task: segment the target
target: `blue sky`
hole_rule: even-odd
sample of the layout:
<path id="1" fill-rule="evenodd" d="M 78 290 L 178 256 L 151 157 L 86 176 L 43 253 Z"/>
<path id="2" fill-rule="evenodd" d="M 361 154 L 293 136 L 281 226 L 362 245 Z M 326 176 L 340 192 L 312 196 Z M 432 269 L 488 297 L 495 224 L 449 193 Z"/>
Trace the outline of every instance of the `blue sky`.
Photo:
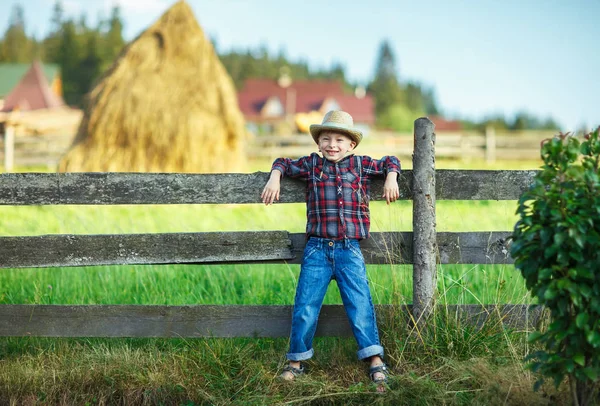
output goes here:
<path id="1" fill-rule="evenodd" d="M 376 0 L 355 2 L 335 0 L 324 1 L 306 0 L 292 2 L 269 0 L 187 0 L 206 34 L 216 40 L 219 50 L 257 48 L 264 44 L 273 54 L 283 49 L 289 59 L 308 61 L 311 68 L 328 67 L 335 62 L 343 64 L 349 79 L 366 84 L 373 76 L 379 47 L 383 39 L 388 39 L 394 51 L 400 80 L 413 80 L 434 88 L 438 103 L 447 116 L 477 119 L 500 112 L 510 118 L 518 111 L 525 110 L 541 117 L 551 116 L 561 124 L 564 131 L 600 126 L 600 80 L 597 73 L 600 66 L 600 45 L 597 41 L 600 18 L 600 0 L 479 0 L 432 1 Z M 127 41 L 132 39 L 160 16 L 176 0 L 62 0 L 66 13 L 77 18 L 84 12 L 90 24 L 94 24 L 99 15 L 108 16 L 114 3 L 121 5 Z M 41 38 L 47 33 L 54 0 L 2 0 L 3 11 L 0 15 L 0 34 L 6 30 L 10 8 L 18 2 L 24 6 L 27 32 Z"/>

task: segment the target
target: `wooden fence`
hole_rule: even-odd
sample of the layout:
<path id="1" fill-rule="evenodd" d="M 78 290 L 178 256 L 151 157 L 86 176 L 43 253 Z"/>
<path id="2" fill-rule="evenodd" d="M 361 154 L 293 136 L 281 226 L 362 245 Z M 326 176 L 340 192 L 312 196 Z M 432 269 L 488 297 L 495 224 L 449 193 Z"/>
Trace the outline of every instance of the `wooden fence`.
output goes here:
<path id="1" fill-rule="evenodd" d="M 435 136 L 432 123 L 426 118 L 415 121 L 415 151 L 412 171 L 404 171 L 399 179 L 401 199 L 413 199 L 413 232 L 373 233 L 372 238 L 361 242 L 367 264 L 413 264 L 414 304 L 418 315 L 432 307 L 437 264 L 511 264 L 509 232 L 435 232 L 435 199 L 472 200 L 516 200 L 532 181 L 535 171 L 471 171 L 434 169 Z M 285 231 L 248 231 L 244 232 L 218 232 L 102 235 L 55 235 L 0 237 L 0 268 L 61 267 L 123 264 L 224 263 L 262 263 L 267 264 L 300 263 L 306 236 Z M 40 305 L 0 304 L 0 336 L 101 337 L 283 337 L 289 335 L 291 306 L 205 305 L 173 306 L 145 305 Z M 258 172 L 247 174 L 38 173 L 0 174 L 0 205 L 75 205 L 160 204 L 239 204 L 260 203 L 260 195 L 269 173 Z M 496 305 L 450 306 L 448 310 L 471 321 L 480 323 L 491 316 L 514 328 L 527 328 L 536 323 L 541 313 L 539 308 L 526 305 Z M 323 306 L 317 335 L 347 336 L 351 333 L 342 305 Z M 305 183 L 286 178 L 282 182 L 281 203 L 305 202 Z M 383 180 L 375 180 L 372 186 L 372 196 L 376 199 L 382 194 Z M 390 306 L 398 306 L 410 312 L 410 306 L 391 305 L 377 307 L 379 312 Z"/>
<path id="2" fill-rule="evenodd" d="M 492 162 L 499 160 L 538 160 L 540 155 L 540 143 L 545 139 L 553 137 L 556 133 L 552 131 L 497 131 L 490 127 L 485 132 L 471 131 L 449 132 L 437 132 L 436 143 L 436 157 L 441 158 L 468 160 L 474 159 Z M 284 136 L 257 136 L 250 145 L 249 156 L 253 158 L 264 158 L 273 159 L 280 156 L 297 157 L 309 154 L 315 150 L 314 142 L 308 134 L 296 134 Z M 359 153 L 379 157 L 392 154 L 404 158 L 410 158 L 413 150 L 413 135 L 409 133 L 402 133 L 374 131 L 367 136 L 361 144 Z"/>
<path id="3" fill-rule="evenodd" d="M 539 160 L 540 141 L 553 136 L 553 132 L 545 131 L 495 132 L 493 128 L 488 128 L 485 133 L 473 131 L 455 132 L 443 132 L 437 134 L 436 157 L 466 160 L 475 159 L 490 162 L 497 160 Z M 7 127 L 4 135 L 0 128 L 0 159 L 5 172 L 11 172 L 15 166 L 25 167 L 29 166 L 55 168 L 62 155 L 69 149 L 75 132 L 68 133 L 22 134 L 17 127 Z M 309 154 L 315 151 L 315 144 L 311 137 L 305 133 L 285 136 L 256 136 L 248 143 L 248 158 L 253 159 L 273 159 L 280 156 L 297 157 Z M 413 135 L 406 133 L 382 132 L 372 132 L 365 139 L 357 152 L 375 157 L 392 154 L 404 159 L 410 159 L 412 154 Z"/>
<path id="4" fill-rule="evenodd" d="M 0 113 L 0 161 L 5 172 L 12 172 L 15 165 L 22 167 L 45 167 L 55 169 L 60 158 L 70 146 L 75 135 L 83 114 L 81 110 L 64 106 L 57 108 L 18 112 Z"/>

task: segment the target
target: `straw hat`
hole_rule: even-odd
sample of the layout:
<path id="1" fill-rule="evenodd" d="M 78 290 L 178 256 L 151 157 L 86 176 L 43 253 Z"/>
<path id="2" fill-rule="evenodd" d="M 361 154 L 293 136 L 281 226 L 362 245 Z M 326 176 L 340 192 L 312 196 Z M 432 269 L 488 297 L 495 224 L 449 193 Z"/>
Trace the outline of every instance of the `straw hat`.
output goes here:
<path id="1" fill-rule="evenodd" d="M 324 117 L 321 125 L 316 124 L 310 125 L 310 132 L 317 145 L 319 136 L 324 131 L 332 131 L 344 134 L 348 136 L 358 145 L 362 139 L 363 135 L 362 132 L 354 128 L 353 119 L 351 115 L 343 111 L 329 111 Z"/>

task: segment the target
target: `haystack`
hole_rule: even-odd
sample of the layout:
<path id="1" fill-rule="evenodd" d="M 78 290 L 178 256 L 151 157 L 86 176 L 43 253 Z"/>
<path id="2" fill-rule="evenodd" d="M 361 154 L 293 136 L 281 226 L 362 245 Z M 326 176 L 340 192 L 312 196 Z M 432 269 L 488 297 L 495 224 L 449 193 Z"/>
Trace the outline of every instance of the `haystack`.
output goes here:
<path id="1" fill-rule="evenodd" d="M 247 138 L 243 116 L 239 109 L 234 85 L 220 61 L 210 41 L 206 38 L 191 9 L 185 1 L 179 1 L 142 34 L 126 46 L 115 62 L 100 79 L 89 95 L 88 105 L 72 146 L 59 163 L 59 171 L 195 172 L 229 172 L 242 170 L 245 162 L 244 148 Z"/>

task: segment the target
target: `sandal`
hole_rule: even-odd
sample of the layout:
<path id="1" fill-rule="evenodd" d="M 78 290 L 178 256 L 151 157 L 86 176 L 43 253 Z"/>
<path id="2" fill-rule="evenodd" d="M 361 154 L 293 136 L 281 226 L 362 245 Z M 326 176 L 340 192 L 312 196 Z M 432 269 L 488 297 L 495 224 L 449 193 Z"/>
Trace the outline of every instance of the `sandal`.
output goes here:
<path id="1" fill-rule="evenodd" d="M 289 364 L 288 364 L 283 368 L 282 372 L 279 377 L 284 380 L 288 381 L 292 381 L 301 376 L 305 374 L 305 368 L 303 364 L 301 364 L 299 368 L 294 367 Z M 292 373 L 291 374 L 291 378 L 285 377 L 287 376 L 286 372 Z"/>
<path id="2" fill-rule="evenodd" d="M 388 383 L 389 371 L 386 364 L 384 364 L 386 363 L 374 366 L 369 368 L 369 374 L 370 378 L 374 384 L 379 385 L 383 384 L 387 385 Z M 374 376 L 378 373 L 383 374 L 384 378 L 376 377 Z"/>

